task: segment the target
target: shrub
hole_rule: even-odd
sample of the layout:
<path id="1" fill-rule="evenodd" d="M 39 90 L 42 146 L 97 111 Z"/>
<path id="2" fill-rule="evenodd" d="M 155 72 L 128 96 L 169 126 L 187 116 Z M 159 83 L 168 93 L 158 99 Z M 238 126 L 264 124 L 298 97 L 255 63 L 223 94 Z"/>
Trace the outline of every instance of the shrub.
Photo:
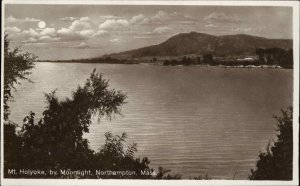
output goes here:
<path id="1" fill-rule="evenodd" d="M 293 110 L 291 106 L 286 110 L 282 110 L 282 116 L 278 117 L 274 116 L 277 121 L 277 130 L 279 133 L 277 136 L 277 141 L 272 146 L 269 144 L 266 151 L 259 154 L 259 160 L 257 161 L 255 170 L 252 169 L 248 179 L 253 180 L 292 180 L 293 158 L 293 125 L 292 127 L 293 121 Z"/>

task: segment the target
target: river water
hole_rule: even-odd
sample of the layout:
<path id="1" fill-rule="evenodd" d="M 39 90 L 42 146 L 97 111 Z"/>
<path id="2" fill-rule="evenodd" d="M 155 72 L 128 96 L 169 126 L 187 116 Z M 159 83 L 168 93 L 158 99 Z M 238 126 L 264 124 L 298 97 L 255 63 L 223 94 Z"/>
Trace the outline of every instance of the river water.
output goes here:
<path id="1" fill-rule="evenodd" d="M 122 116 L 116 116 L 111 121 L 104 119 L 98 123 L 96 119 L 90 129 L 90 133 L 83 136 L 90 140 L 90 146 L 96 150 L 105 142 L 104 133 L 110 131 L 114 134 L 120 134 L 125 131 L 128 135 L 127 143 L 138 143 L 138 151 L 136 155 L 140 157 L 147 156 L 151 161 L 150 165 L 155 169 L 160 165 L 173 171 L 170 173 L 180 173 L 185 178 L 207 174 L 215 179 L 247 179 L 250 169 L 255 167 L 259 151 L 264 151 L 269 140 L 276 139 L 276 123 L 272 116 L 280 114 L 280 109 L 292 105 L 293 76 L 292 70 L 278 69 L 258 69 L 226 68 L 191 66 L 186 67 L 178 66 L 140 65 L 64 63 L 37 63 L 29 77 L 34 83 L 23 81 L 17 87 L 18 92 L 13 92 L 15 102 L 11 102 L 11 120 L 20 123 L 30 111 L 34 111 L 39 118 L 46 105 L 44 94 L 57 88 L 57 94 L 60 99 L 71 96 L 71 92 L 77 88 L 78 84 L 82 85 L 94 68 L 110 80 L 110 87 L 127 93 L 127 103 L 122 108 Z"/>

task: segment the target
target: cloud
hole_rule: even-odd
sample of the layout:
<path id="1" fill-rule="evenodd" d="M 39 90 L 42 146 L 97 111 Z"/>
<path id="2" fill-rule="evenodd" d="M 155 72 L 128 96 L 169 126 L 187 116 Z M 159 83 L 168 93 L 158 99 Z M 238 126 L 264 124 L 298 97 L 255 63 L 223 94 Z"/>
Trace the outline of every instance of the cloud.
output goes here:
<path id="1" fill-rule="evenodd" d="M 82 17 L 81 16 L 80 21 L 90 21 L 92 20 L 88 17 Z"/>
<path id="2" fill-rule="evenodd" d="M 111 15 L 103 15 L 101 16 L 100 17 L 100 18 L 109 19 L 118 19 L 123 17 Z"/>
<path id="3" fill-rule="evenodd" d="M 195 23 L 195 19 L 193 17 L 176 12 L 169 13 L 165 11 L 160 10 L 155 14 L 151 16 L 146 16 L 143 14 L 138 14 L 126 19 L 125 18 L 121 19 L 110 19 L 117 17 L 115 16 L 103 16 L 101 17 L 111 18 L 106 20 L 104 22 L 100 24 L 98 28 L 101 30 L 110 31 L 124 31 L 133 29 L 135 26 L 148 25 L 159 25 L 176 22 L 182 24 L 193 24 Z M 161 32 L 158 28 L 157 32 Z"/>
<path id="4" fill-rule="evenodd" d="M 59 37 L 64 41 L 83 40 L 92 37 L 95 33 L 95 32 L 92 28 L 92 23 L 89 17 L 82 17 L 82 18 L 74 20 L 68 28 L 63 27 L 56 32 L 58 37 Z"/>
<path id="5" fill-rule="evenodd" d="M 45 43 L 58 41 L 61 39 L 56 36 L 55 28 L 48 28 L 42 29 L 39 33 L 39 31 L 32 28 L 27 29 L 29 30 L 24 30 L 22 31 L 16 27 L 10 27 L 10 28 L 6 30 L 8 31 L 10 39 L 11 39 L 16 42 L 25 43 Z"/>
<path id="6" fill-rule="evenodd" d="M 112 39 L 109 41 L 112 42 L 116 43 L 122 41 L 120 39 L 116 38 Z"/>
<path id="7" fill-rule="evenodd" d="M 23 19 L 19 19 L 12 16 L 10 16 L 6 18 L 6 22 L 8 23 L 21 22 L 38 22 L 42 20 L 34 18 L 29 18 L 27 17 Z"/>
<path id="8" fill-rule="evenodd" d="M 134 26 L 143 25 L 156 25 L 169 23 L 176 22 L 182 24 L 191 24 L 195 22 L 195 20 L 193 17 L 176 12 L 169 13 L 165 11 L 160 10 L 155 14 L 151 16 L 146 16 L 143 14 L 138 14 L 126 19 L 113 19 L 111 18 L 116 18 L 116 16 L 101 16 L 106 18 L 110 18 L 101 23 L 98 28 L 101 30 L 110 31 L 123 31 L 132 29 Z M 159 29 L 157 32 L 161 32 Z"/>
<path id="9" fill-rule="evenodd" d="M 153 37 L 149 35 L 149 34 L 147 35 L 137 36 L 133 36 L 133 38 L 140 39 L 149 39 Z"/>
<path id="10" fill-rule="evenodd" d="M 44 33 L 42 34 L 31 28 L 30 29 L 17 32 L 9 32 L 9 37 L 14 41 L 24 43 L 42 42 L 48 42 L 50 40 L 51 36 L 48 36 Z"/>
<path id="11" fill-rule="evenodd" d="M 17 38 L 21 39 L 21 42 L 26 43 L 32 43 L 36 42 L 41 43 L 45 43 L 58 41 L 61 39 L 56 36 L 55 29 L 53 28 L 46 28 L 41 31 L 42 32 L 37 32 L 37 31 L 31 28 L 29 30 L 25 30 L 19 34 L 16 35 Z"/>
<path id="12" fill-rule="evenodd" d="M 87 39 L 86 35 L 83 35 L 79 32 L 81 31 L 75 32 L 71 30 L 66 28 L 63 28 L 57 31 L 57 36 L 63 41 L 75 41 Z"/>
<path id="13" fill-rule="evenodd" d="M 138 14 L 140 15 L 133 16 L 130 20 L 129 22 L 132 24 L 138 23 L 145 19 L 145 16 L 142 14 Z"/>
<path id="14" fill-rule="evenodd" d="M 6 22 L 16 22 L 17 19 L 12 16 L 8 16 L 10 17 L 6 18 Z"/>
<path id="15" fill-rule="evenodd" d="M 160 11 L 152 17 L 151 18 L 152 21 L 165 21 L 170 19 L 170 15 L 166 12 L 164 11 Z"/>
<path id="16" fill-rule="evenodd" d="M 254 29 L 250 27 L 239 27 L 237 28 L 232 28 L 231 30 L 234 32 L 238 32 L 239 33 L 244 32 L 245 33 L 253 31 L 257 31 L 260 29 Z"/>
<path id="17" fill-rule="evenodd" d="M 90 37 L 94 35 L 94 30 L 90 29 L 86 30 L 79 31 L 79 34 L 85 37 Z"/>
<path id="18" fill-rule="evenodd" d="M 31 27 L 30 29 L 22 31 L 20 34 L 24 36 L 31 37 L 38 37 L 39 35 L 39 33 L 33 29 Z"/>
<path id="19" fill-rule="evenodd" d="M 56 35 L 56 31 L 55 28 L 44 28 L 40 33 L 40 35 L 45 36 L 46 35 L 51 36 L 55 36 Z"/>
<path id="20" fill-rule="evenodd" d="M 94 36 L 99 37 L 105 36 L 109 35 L 109 32 L 104 30 L 101 30 L 97 31 L 94 35 Z"/>
<path id="21" fill-rule="evenodd" d="M 170 19 L 170 15 L 167 12 L 163 11 L 159 11 L 158 13 L 150 17 L 147 17 L 143 19 L 145 20 L 141 21 L 141 24 L 163 24 L 161 23 Z"/>
<path id="22" fill-rule="evenodd" d="M 164 26 L 165 27 L 159 27 L 154 29 L 152 33 L 155 34 L 164 34 L 170 32 L 172 29 L 168 27 Z"/>
<path id="23" fill-rule="evenodd" d="M 218 13 L 214 12 L 209 15 L 205 17 L 204 16 L 204 20 L 208 22 L 209 23 L 239 23 L 241 20 L 238 18 L 233 16 L 229 16 L 223 13 Z"/>
<path id="24" fill-rule="evenodd" d="M 23 31 L 16 27 L 8 27 L 6 28 L 9 33 L 9 37 L 12 38 L 15 42 L 26 43 L 44 43 L 55 42 L 59 41 L 62 42 L 67 42 L 84 40 L 89 39 L 95 37 L 100 37 L 110 34 L 104 30 L 99 30 L 95 29 L 95 26 L 89 17 L 80 17 L 82 18 L 77 18 L 73 21 L 72 21 L 68 27 L 63 27 L 57 30 L 54 28 L 47 27 L 43 29 L 37 28 L 35 29 L 31 28 L 27 30 L 23 30 Z M 72 20 L 69 17 L 68 20 Z"/>
<path id="25" fill-rule="evenodd" d="M 120 30 L 129 29 L 130 23 L 125 19 L 117 19 L 119 20 L 109 19 L 111 20 L 107 20 L 103 23 L 99 25 L 99 29 L 104 30 Z"/>
<path id="26" fill-rule="evenodd" d="M 74 35 L 78 34 L 83 33 L 83 35 L 87 35 L 87 31 L 85 32 L 82 31 L 89 30 L 91 30 L 91 23 L 92 25 L 90 18 L 86 17 L 82 17 L 82 18 L 75 20 L 74 20 L 68 28 L 64 28 L 64 27 L 58 30 L 57 33 L 58 34 L 62 36 L 70 35 Z"/>
<path id="27" fill-rule="evenodd" d="M 174 22 L 188 24 L 192 24 L 197 20 L 191 16 L 176 12 L 169 13 L 161 10 L 160 11 L 159 11 L 155 15 L 144 18 L 140 23 L 143 24 L 162 24 L 167 22 L 170 23 Z"/>
<path id="28" fill-rule="evenodd" d="M 218 26 L 212 23 L 210 23 L 204 26 L 207 28 L 214 28 L 218 27 Z"/>
<path id="29" fill-rule="evenodd" d="M 83 17 L 78 20 L 73 21 L 70 27 L 68 28 L 75 31 L 87 29 L 91 27 L 91 22 L 89 18 L 87 17 Z"/>
<path id="30" fill-rule="evenodd" d="M 57 33 L 62 35 L 71 34 L 72 33 L 71 29 L 65 28 L 61 28 L 61 29 L 57 31 Z"/>
<path id="31" fill-rule="evenodd" d="M 158 27 L 153 29 L 153 30 L 149 32 L 145 32 L 137 33 L 136 37 L 135 35 L 134 38 L 149 38 L 154 36 L 155 35 L 161 35 L 169 33 L 173 30 L 172 28 L 165 26 L 161 26 L 163 27 Z"/>
<path id="32" fill-rule="evenodd" d="M 21 32 L 21 30 L 19 28 L 15 27 L 5 27 L 5 30 L 10 34 Z"/>
<path id="33" fill-rule="evenodd" d="M 187 25 L 188 24 L 195 24 L 196 21 L 199 21 L 197 19 L 189 15 L 184 14 L 176 12 L 174 12 L 170 14 L 170 16 L 173 22 L 174 22 Z"/>
<path id="34" fill-rule="evenodd" d="M 41 42 L 46 43 L 51 42 L 58 41 L 61 39 L 56 37 L 51 37 L 47 35 L 39 37 L 39 39 L 35 42 Z"/>
<path id="35" fill-rule="evenodd" d="M 145 19 L 145 16 L 142 14 L 138 14 L 129 19 L 108 19 L 104 21 L 104 22 L 100 24 L 98 28 L 101 30 L 106 31 L 123 31 L 128 30 L 133 26 L 137 24 L 138 24 Z M 116 17 L 114 16 L 106 16 L 110 18 Z"/>
<path id="36" fill-rule="evenodd" d="M 72 17 L 64 17 L 59 19 L 62 21 L 73 21 L 77 19 L 73 17 Z"/>
<path id="37" fill-rule="evenodd" d="M 38 41 L 38 39 L 31 37 L 27 38 L 29 39 L 23 41 L 23 43 L 34 43 Z"/>
<path id="38" fill-rule="evenodd" d="M 83 42 L 82 42 L 78 45 L 73 46 L 73 48 L 83 49 L 87 49 L 91 48 L 87 43 Z"/>
<path id="39" fill-rule="evenodd" d="M 82 41 L 84 42 L 80 42 L 79 44 L 74 45 L 72 41 L 72 43 L 66 43 L 65 42 L 66 46 L 57 46 L 57 48 L 62 48 L 60 47 L 65 48 L 69 48 L 84 49 L 96 49 L 103 48 L 103 46 L 92 46 L 86 42 Z"/>

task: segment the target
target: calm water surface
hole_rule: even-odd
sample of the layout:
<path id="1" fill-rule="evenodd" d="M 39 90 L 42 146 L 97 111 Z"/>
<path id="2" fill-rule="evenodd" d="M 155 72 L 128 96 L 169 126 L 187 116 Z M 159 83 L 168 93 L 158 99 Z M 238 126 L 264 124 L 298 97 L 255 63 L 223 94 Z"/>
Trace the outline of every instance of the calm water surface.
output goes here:
<path id="1" fill-rule="evenodd" d="M 96 150 L 104 143 L 104 133 L 110 131 L 117 135 L 127 131 L 128 137 L 128 143 L 136 142 L 138 146 L 137 156 L 146 156 L 150 158 L 152 168 L 156 168 L 160 165 L 182 175 L 186 178 L 207 173 L 215 179 L 246 179 L 250 171 L 255 165 L 259 151 L 264 151 L 269 140 L 274 139 L 276 134 L 273 114 L 279 114 L 281 108 L 292 105 L 292 70 L 276 69 L 254 69 L 201 67 L 197 66 L 183 67 L 171 67 L 147 65 L 93 64 L 43 63 L 38 63 L 29 78 L 35 83 L 24 82 L 17 86 L 18 91 L 14 92 L 15 102 L 11 103 L 11 120 L 20 123 L 27 114 L 32 110 L 40 117 L 46 105 L 44 94 L 57 88 L 57 95 L 62 99 L 70 96 L 72 91 L 76 89 L 78 84 L 82 85 L 94 68 L 110 80 L 111 87 L 126 92 L 128 96 L 127 102 L 122 109 L 123 116 L 117 116 L 111 121 L 107 120 L 95 121 L 90 129 L 90 133 L 84 136 L 90 140 L 91 147 Z"/>

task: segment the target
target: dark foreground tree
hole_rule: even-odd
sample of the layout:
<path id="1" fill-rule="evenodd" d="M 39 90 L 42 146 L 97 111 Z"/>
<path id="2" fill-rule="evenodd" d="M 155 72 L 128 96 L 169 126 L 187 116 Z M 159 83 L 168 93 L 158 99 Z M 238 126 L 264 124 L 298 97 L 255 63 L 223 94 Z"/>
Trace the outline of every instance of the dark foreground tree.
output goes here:
<path id="1" fill-rule="evenodd" d="M 252 169 L 248 179 L 253 180 L 292 180 L 293 170 L 292 172 L 293 166 L 293 128 L 292 124 L 293 118 L 293 110 L 290 106 L 286 111 L 282 110 L 282 117 L 274 117 L 277 121 L 277 130 L 279 133 L 277 136 L 277 141 L 270 148 L 270 143 L 267 148 L 267 152 L 259 153 L 259 159 L 257 162 L 255 170 Z"/>
<path id="2" fill-rule="evenodd" d="M 34 61 L 37 57 L 34 55 L 30 53 L 26 52 L 27 53 L 22 53 L 19 48 L 15 48 L 14 50 L 10 50 L 9 43 L 8 35 L 7 32 L 4 36 L 4 93 L 4 120 L 8 122 L 8 117 L 10 112 L 8 102 L 12 100 L 13 98 L 11 93 L 12 89 L 15 89 L 15 85 L 20 82 L 18 81 L 20 80 L 25 79 L 29 80 L 25 77 L 30 74 L 30 68 L 31 70 L 34 66 Z"/>
<path id="3" fill-rule="evenodd" d="M 17 125 L 9 121 L 9 116 L 10 112 L 9 107 L 9 101 L 13 101 L 12 90 L 16 90 L 15 87 L 16 84 L 20 83 L 20 80 L 27 79 L 27 75 L 29 75 L 31 70 L 34 66 L 34 61 L 37 57 L 32 54 L 27 52 L 25 53 L 21 52 L 18 48 L 11 50 L 7 32 L 4 36 L 4 87 L 3 91 L 4 97 L 3 103 L 4 101 L 4 114 L 3 112 L 4 118 L 4 149 L 6 150 L 4 154 L 4 162 L 10 162 L 13 167 L 17 167 L 19 159 L 18 155 L 21 153 L 20 150 L 21 142 L 20 138 L 16 133 L 16 129 Z"/>
<path id="4" fill-rule="evenodd" d="M 122 92 L 108 89 L 108 81 L 102 78 L 102 74 L 95 73 L 95 69 L 83 87 L 78 87 L 76 91 L 72 93 L 72 99 L 66 98 L 66 101 L 59 101 L 54 92 L 46 95 L 48 103 L 48 107 L 43 113 L 43 117 L 37 122 L 35 122 L 35 114 L 33 113 L 24 118 L 24 122 L 21 130 L 17 136 L 11 135 L 4 138 L 17 139 L 15 145 L 22 144 L 18 149 L 22 152 L 19 155 L 19 161 L 18 165 L 23 168 L 38 169 L 53 169 L 57 168 L 66 169 L 86 169 L 86 166 L 92 163 L 90 159 L 94 151 L 89 149 L 87 140 L 82 138 L 83 132 L 89 132 L 89 128 L 92 116 L 97 114 L 100 117 L 110 117 L 114 114 L 120 113 L 120 106 L 123 105 L 126 97 Z M 15 162 L 6 161 L 6 168 L 11 167 Z M 9 154 L 9 150 L 17 150 L 10 147 L 4 151 Z"/>

